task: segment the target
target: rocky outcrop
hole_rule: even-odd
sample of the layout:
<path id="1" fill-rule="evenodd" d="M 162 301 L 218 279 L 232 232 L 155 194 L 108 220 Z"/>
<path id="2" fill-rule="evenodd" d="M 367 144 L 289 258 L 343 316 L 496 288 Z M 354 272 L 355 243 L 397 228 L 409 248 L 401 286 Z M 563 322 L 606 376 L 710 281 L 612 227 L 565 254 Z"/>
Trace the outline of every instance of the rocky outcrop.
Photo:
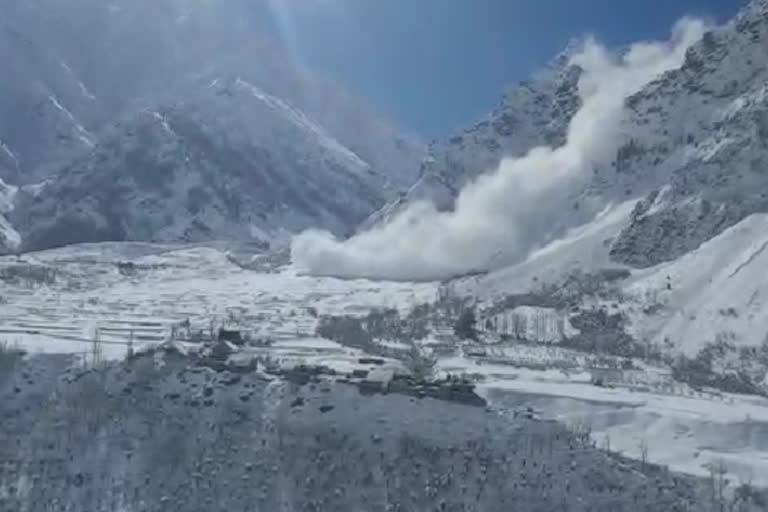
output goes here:
<path id="1" fill-rule="evenodd" d="M 611 258 L 616 261 L 638 267 L 648 267 L 664 261 L 674 260 L 699 247 L 701 243 L 712 238 L 737 223 L 749 214 L 756 211 L 739 202 L 714 204 L 707 199 L 693 199 L 655 211 L 649 212 L 654 194 L 645 200 L 638 203 L 627 226 L 622 230 L 610 249 Z"/>

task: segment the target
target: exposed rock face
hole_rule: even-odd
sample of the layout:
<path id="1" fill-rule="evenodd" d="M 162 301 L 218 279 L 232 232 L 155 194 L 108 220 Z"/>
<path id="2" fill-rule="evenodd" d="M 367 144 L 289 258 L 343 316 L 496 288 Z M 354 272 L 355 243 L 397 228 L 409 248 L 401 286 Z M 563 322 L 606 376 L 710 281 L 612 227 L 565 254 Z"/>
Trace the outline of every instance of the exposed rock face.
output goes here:
<path id="1" fill-rule="evenodd" d="M 47 511 L 52 503 L 64 510 L 212 510 L 371 510 L 554 510 L 567 504 L 569 510 L 589 510 L 608 499 L 622 510 L 683 510 L 696 499 L 691 482 L 647 467 L 645 475 L 621 461 L 584 446 L 554 423 L 524 419 L 503 419 L 480 408 L 392 394 L 361 395 L 353 386 L 321 382 L 302 386 L 284 381 L 269 381 L 256 373 L 232 375 L 190 365 L 181 355 L 138 356 L 130 362 L 90 372 L 66 371 L 67 358 L 42 357 L 24 361 L 0 380 L 0 408 L 4 419 L 0 426 L 0 511 Z"/>
<path id="2" fill-rule="evenodd" d="M 649 184 L 646 175 L 656 175 L 663 179 L 656 182 L 657 189 L 644 200 L 619 238 L 612 252 L 613 259 L 639 266 L 647 266 L 677 258 L 751 214 L 768 210 L 768 94 L 768 72 L 760 62 L 768 46 L 768 2 L 756 0 L 728 25 L 707 33 L 702 41 L 689 50 L 683 67 L 666 75 L 629 100 L 636 143 L 640 149 L 626 163 L 626 174 L 632 181 Z"/>

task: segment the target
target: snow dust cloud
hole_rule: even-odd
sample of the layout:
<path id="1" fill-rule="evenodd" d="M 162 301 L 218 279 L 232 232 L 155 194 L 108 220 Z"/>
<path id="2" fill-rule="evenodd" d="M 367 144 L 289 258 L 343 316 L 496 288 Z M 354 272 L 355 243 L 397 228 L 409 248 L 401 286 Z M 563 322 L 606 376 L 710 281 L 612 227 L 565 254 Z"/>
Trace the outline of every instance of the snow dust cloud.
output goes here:
<path id="1" fill-rule="evenodd" d="M 682 66 L 687 48 L 700 39 L 707 27 L 700 20 L 682 19 L 674 28 L 669 42 L 637 42 L 619 56 L 589 38 L 579 53 L 572 57 L 571 63 L 583 69 L 578 85 L 581 107 L 569 124 L 566 143 L 558 148 L 542 146 L 533 149 L 523 157 L 505 159 L 495 171 L 481 175 L 462 189 L 451 212 L 440 212 L 429 202 L 415 202 L 388 222 L 343 241 L 324 231 L 308 230 L 293 238 L 291 250 L 293 263 L 313 274 L 342 277 L 402 280 L 437 280 L 476 270 L 488 270 L 518 261 L 543 242 L 541 233 L 557 218 L 571 214 L 562 204 L 569 192 L 587 180 L 596 162 L 607 162 L 614 158 L 622 139 L 618 131 L 624 111 L 624 100 L 664 72 Z"/>

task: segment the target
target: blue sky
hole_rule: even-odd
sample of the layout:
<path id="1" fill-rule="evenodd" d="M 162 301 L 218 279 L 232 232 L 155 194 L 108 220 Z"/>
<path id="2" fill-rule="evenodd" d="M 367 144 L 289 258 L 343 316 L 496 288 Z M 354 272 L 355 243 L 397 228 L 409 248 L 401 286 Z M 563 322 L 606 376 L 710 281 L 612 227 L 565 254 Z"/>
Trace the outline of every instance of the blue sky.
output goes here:
<path id="1" fill-rule="evenodd" d="M 505 87 L 526 77 L 556 54 L 570 38 L 590 33 L 609 45 L 619 45 L 642 39 L 664 38 L 675 21 L 688 13 L 721 22 L 733 16 L 747 0 L 269 0 L 285 40 L 305 66 L 338 82 L 372 106 L 374 110 L 398 124 L 406 131 L 427 139 L 446 135 L 480 118 L 497 104 Z"/>

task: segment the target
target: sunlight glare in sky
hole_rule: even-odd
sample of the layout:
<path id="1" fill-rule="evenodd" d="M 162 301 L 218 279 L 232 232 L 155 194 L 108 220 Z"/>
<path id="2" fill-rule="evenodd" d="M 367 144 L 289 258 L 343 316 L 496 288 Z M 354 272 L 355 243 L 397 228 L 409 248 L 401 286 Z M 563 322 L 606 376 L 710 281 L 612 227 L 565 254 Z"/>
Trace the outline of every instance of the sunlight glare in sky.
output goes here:
<path id="1" fill-rule="evenodd" d="M 278 29 L 280 37 L 284 46 L 290 51 L 294 60 L 298 60 L 298 44 L 296 26 L 292 18 L 290 4 L 303 3 L 305 0 L 268 0 L 269 7 Z"/>

